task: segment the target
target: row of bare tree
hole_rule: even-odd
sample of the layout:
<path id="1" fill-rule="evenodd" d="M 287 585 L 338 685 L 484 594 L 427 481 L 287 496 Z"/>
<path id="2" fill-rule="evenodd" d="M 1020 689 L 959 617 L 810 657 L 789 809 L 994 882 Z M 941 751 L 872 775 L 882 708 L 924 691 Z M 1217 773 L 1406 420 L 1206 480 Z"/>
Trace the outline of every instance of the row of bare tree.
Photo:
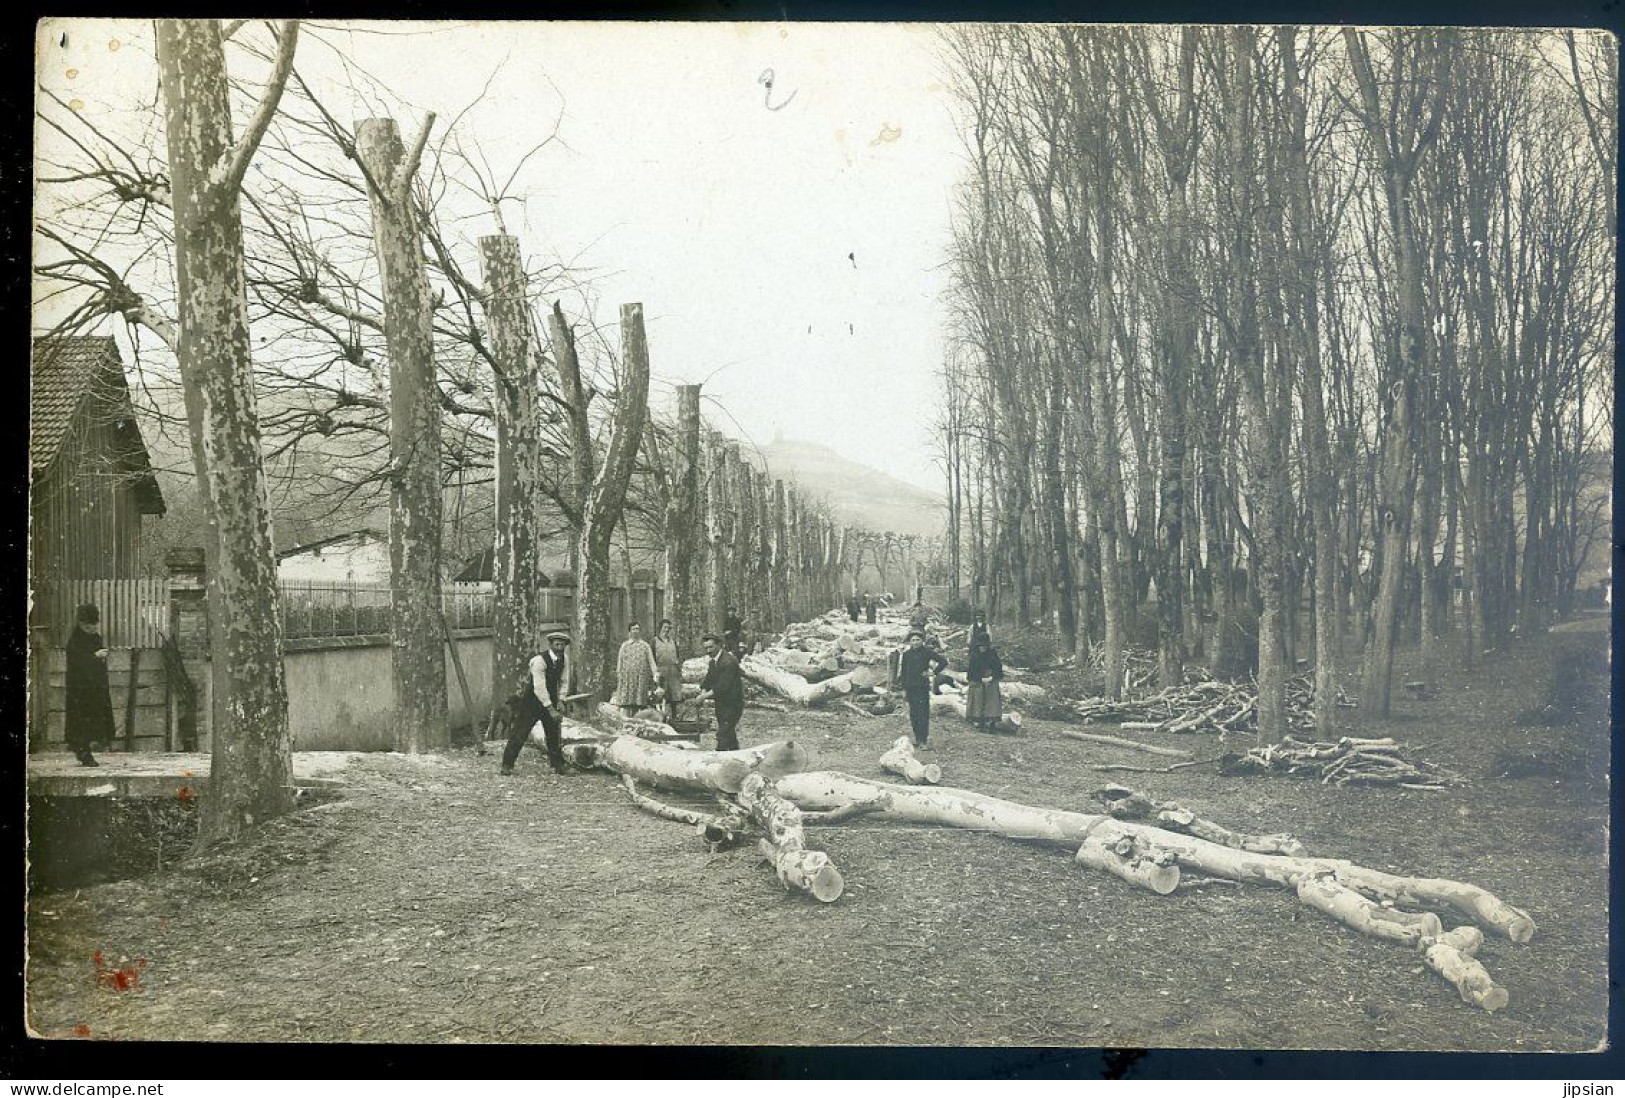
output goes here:
<path id="1" fill-rule="evenodd" d="M 1162 681 L 1176 683 L 1191 656 L 1237 671 L 1256 659 L 1262 736 L 1283 735 L 1286 673 L 1306 644 L 1298 607 L 1311 604 L 1320 730 L 1335 730 L 1334 684 L 1342 654 L 1363 643 L 1361 708 L 1388 713 L 1396 642 L 1414 634 L 1431 662 L 1453 630 L 1469 662 L 1573 607 L 1577 574 L 1602 535 L 1612 424 L 1615 54 L 1603 36 L 1500 31 L 1025 27 L 955 28 L 944 35 L 969 163 L 955 216 L 954 335 L 945 369 L 940 449 L 948 475 L 950 573 L 986 588 L 995 615 L 1051 620 L 1069 651 L 1103 647 L 1108 693 L 1121 692 L 1124 649 L 1138 636 L 1157 646 Z"/>
<path id="2" fill-rule="evenodd" d="M 576 587 L 574 632 L 581 689 L 606 694 L 614 675 L 608 600 L 617 539 L 630 577 L 633 540 L 663 550 L 669 610 L 689 655 L 733 606 L 758 630 L 771 630 L 836 602 L 843 569 L 864 538 L 837 525 L 823 505 L 768 475 L 701 419 L 700 386 L 680 386 L 674 422 L 651 418 L 649 350 L 641 304 L 621 306 L 618 349 L 589 321 L 569 320 L 557 296 L 569 273 L 528 266 L 504 219 L 520 169 L 545 140 L 500 174 L 453 124 L 434 141 L 436 116 L 422 117 L 409 144 L 388 116 L 344 127 L 294 65 L 300 26 L 159 19 L 154 32 L 163 106 L 112 120 L 87 117 L 77 104 L 47 103 L 40 119 L 59 139 L 41 166 L 38 276 L 73 305 L 59 330 L 78 331 L 112 317 L 125 320 L 139 349 L 144 333 L 168 352 L 137 359 L 140 387 L 161 417 L 166 384 L 181 395 L 209 562 L 215 755 L 201 841 L 206 845 L 291 806 L 291 753 L 272 529 L 278 473 L 286 496 L 326 495 L 330 513 L 387 493 L 390 526 L 392 667 L 399 749 L 432 750 L 448 744 L 442 520 L 471 483 L 489 492 L 496 605 L 494 679 L 499 695 L 545 645 L 537 579 L 544 545 L 567 538 Z M 265 67 L 264 80 L 242 87 L 228 73 L 228 43 L 242 68 Z M 498 230 L 468 242 L 449 226 L 476 217 Z M 372 87 L 369 102 L 392 98 Z"/>

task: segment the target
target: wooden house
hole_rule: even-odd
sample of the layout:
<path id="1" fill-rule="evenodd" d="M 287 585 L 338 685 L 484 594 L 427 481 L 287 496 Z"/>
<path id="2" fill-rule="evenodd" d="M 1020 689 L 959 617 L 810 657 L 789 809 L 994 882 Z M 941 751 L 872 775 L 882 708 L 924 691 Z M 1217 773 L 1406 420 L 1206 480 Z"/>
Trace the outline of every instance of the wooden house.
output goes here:
<path id="1" fill-rule="evenodd" d="M 43 587 L 65 581 L 137 579 L 144 516 L 164 514 L 165 506 L 135 415 L 117 344 L 111 337 L 54 337 L 34 339 L 30 404 L 30 574 L 37 607 L 45 604 Z M 46 623 L 55 631 L 64 624 L 54 621 Z"/>

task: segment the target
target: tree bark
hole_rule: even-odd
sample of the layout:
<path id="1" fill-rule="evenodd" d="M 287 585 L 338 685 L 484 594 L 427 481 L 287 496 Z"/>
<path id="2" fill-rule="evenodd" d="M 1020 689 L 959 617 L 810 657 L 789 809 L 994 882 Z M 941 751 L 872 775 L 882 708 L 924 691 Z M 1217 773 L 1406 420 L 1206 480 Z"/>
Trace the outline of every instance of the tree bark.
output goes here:
<path id="1" fill-rule="evenodd" d="M 582 488 L 577 542 L 580 560 L 574 600 L 576 644 L 581 655 L 577 666 L 578 688 L 603 701 L 613 689 L 616 645 L 609 628 L 610 552 L 614 530 L 621 520 L 627 491 L 645 424 L 650 367 L 641 304 L 621 305 L 621 366 L 620 389 L 609 425 L 604 458 L 595 473 L 590 473 L 592 444 L 585 397 L 573 335 L 556 304 L 551 319 L 555 357 L 570 409 L 574 445 L 588 456 L 576 455 L 576 476 Z"/>
<path id="2" fill-rule="evenodd" d="M 297 44 L 297 23 L 282 24 L 274 73 L 242 139 L 233 140 L 227 68 L 217 20 L 156 20 L 156 37 L 174 218 L 178 322 L 177 352 L 196 474 L 209 527 L 210 571 L 209 611 L 214 703 L 210 789 L 204 803 L 197 843 L 200 848 L 237 836 L 243 829 L 290 810 L 294 804 L 281 619 L 250 348 L 240 197 L 241 179 L 280 100 Z"/>
<path id="3" fill-rule="evenodd" d="M 390 454 L 391 662 L 395 702 L 395 731 L 398 749 L 408 753 L 439 749 L 450 745 L 444 647 L 439 624 L 442 611 L 441 538 L 441 424 L 433 341 L 433 311 L 412 184 L 422 141 L 409 155 L 392 118 L 363 120 L 357 127 L 357 154 L 367 177 L 384 304 L 384 325 L 390 365 Z"/>
<path id="4" fill-rule="evenodd" d="M 541 541 L 541 504 L 544 475 L 541 442 L 539 348 L 535 345 L 518 239 L 496 234 L 480 239 L 485 289 L 484 307 L 491 339 L 496 446 L 496 472 L 493 571 L 495 606 L 492 683 L 498 695 L 527 674 L 529 660 L 546 646 L 538 576 Z"/>

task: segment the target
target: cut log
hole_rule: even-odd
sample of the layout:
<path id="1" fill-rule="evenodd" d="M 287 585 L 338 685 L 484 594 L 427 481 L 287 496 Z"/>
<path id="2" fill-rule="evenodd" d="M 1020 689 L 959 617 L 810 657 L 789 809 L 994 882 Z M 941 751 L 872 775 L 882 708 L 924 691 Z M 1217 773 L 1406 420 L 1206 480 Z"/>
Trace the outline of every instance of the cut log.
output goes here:
<path id="1" fill-rule="evenodd" d="M 1047 697 L 1047 692 L 1044 687 L 1034 684 L 1004 681 L 1000 683 L 1000 693 L 1002 699 L 1009 702 L 1025 704 L 1037 700 L 1041 700 Z"/>
<path id="2" fill-rule="evenodd" d="M 1163 895 L 1171 894 L 1179 885 L 1180 869 L 1172 853 L 1139 836 L 1124 835 L 1110 841 L 1099 835 L 1089 833 L 1084 839 L 1074 858 L 1078 863 L 1094 869 L 1106 871 L 1130 883 Z"/>
<path id="3" fill-rule="evenodd" d="M 702 682 L 709 669 L 709 657 L 700 656 L 684 660 L 681 667 L 682 675 L 682 681 L 686 684 L 698 684 Z"/>
<path id="4" fill-rule="evenodd" d="M 1166 757 L 1191 758 L 1191 752 L 1143 743 L 1135 740 L 1107 735 L 1084 733 L 1062 728 L 1059 735 L 1072 739 L 1103 744 L 1131 749 Z"/>
<path id="5" fill-rule="evenodd" d="M 1509 1001 L 1509 994 L 1505 989 L 1497 985 L 1482 964 L 1473 957 L 1463 952 L 1443 937 L 1423 945 L 1423 955 L 1427 965 L 1455 987 L 1463 1001 L 1491 1012 L 1505 1007 Z"/>
<path id="6" fill-rule="evenodd" d="M 633 736 L 620 736 L 599 750 L 599 765 L 647 784 L 694 791 L 717 790 L 735 794 L 746 778 L 759 770 L 774 776 L 800 768 L 807 763 L 806 754 L 792 742 L 770 744 L 741 751 L 683 750 L 672 745 L 652 743 Z"/>
<path id="7" fill-rule="evenodd" d="M 869 690 L 887 685 L 889 678 L 889 671 L 883 663 L 881 664 L 866 664 L 856 668 L 851 672 L 849 677 L 854 689 Z"/>
<path id="8" fill-rule="evenodd" d="M 1439 917 L 1431 912 L 1415 913 L 1381 905 L 1328 877 L 1306 877 L 1298 883 L 1296 891 L 1301 902 L 1362 933 L 1411 946 L 1419 946 L 1424 940 L 1435 939 L 1444 933 Z"/>
<path id="9" fill-rule="evenodd" d="M 879 764 L 883 770 L 903 777 L 912 785 L 928 784 L 934 785 L 941 781 L 941 770 L 940 765 L 923 763 L 916 757 L 911 739 L 907 735 L 898 738 L 887 752 L 880 757 Z"/>
<path id="10" fill-rule="evenodd" d="M 966 716 L 966 703 L 963 695 L 949 693 L 931 695 L 929 705 L 932 714 L 941 714 L 954 715 L 964 720 Z"/>
<path id="11" fill-rule="evenodd" d="M 607 702 L 600 703 L 594 715 L 596 725 L 615 735 L 630 735 L 651 739 L 664 739 L 675 738 L 679 735 L 676 729 L 657 719 L 651 719 L 640 716 L 627 716 L 621 709 Z"/>
<path id="12" fill-rule="evenodd" d="M 1021 733 L 1024 721 L 1022 715 L 1016 712 L 1005 712 L 993 726 L 994 731 L 1003 734 L 1015 735 Z"/>
<path id="13" fill-rule="evenodd" d="M 621 774 L 623 787 L 634 804 L 658 817 L 694 826 L 701 837 L 715 848 L 734 845 L 749 827 L 749 814 L 742 808 L 733 804 L 732 811 L 721 814 L 707 814 L 662 802 L 639 791 L 635 780 L 630 774 Z"/>
<path id="14" fill-rule="evenodd" d="M 826 853 L 805 849 L 803 816 L 799 807 L 776 792 L 774 784 L 759 774 L 752 773 L 745 779 L 738 793 L 739 804 L 766 833 L 757 846 L 784 885 L 807 893 L 826 904 L 838 899 L 844 890 L 844 880 Z"/>
<path id="15" fill-rule="evenodd" d="M 747 678 L 803 707 L 815 706 L 832 699 L 850 694 L 852 687 L 849 675 L 841 675 L 813 685 L 802 677 L 782 670 L 755 657 L 747 657 L 740 667 Z"/>
<path id="16" fill-rule="evenodd" d="M 1221 845 L 1252 852 L 1298 856 L 1306 852 L 1301 842 L 1287 834 L 1250 835 L 1236 832 L 1200 817 L 1177 802 L 1157 802 L 1145 795 L 1121 785 L 1109 785 L 1095 791 L 1094 798 L 1103 803 L 1110 815 L 1118 819 L 1143 820 L 1164 828 L 1192 835 Z"/>
<path id="17" fill-rule="evenodd" d="M 1363 867 L 1342 859 L 1253 853 L 1142 824 L 1083 813 L 1037 808 L 961 789 L 887 784 L 831 771 L 793 773 L 777 780 L 778 792 L 807 809 L 827 809 L 889 793 L 892 800 L 884 815 L 905 822 L 971 828 L 1012 838 L 1056 842 L 1077 848 L 1092 830 L 1108 843 L 1123 835 L 1142 834 L 1175 855 L 1182 866 L 1201 873 L 1252 883 L 1294 888 L 1303 877 L 1333 874 L 1338 881 L 1371 897 L 1411 907 L 1453 908 L 1485 927 L 1518 942 L 1528 942 L 1536 927 L 1529 916 L 1478 886 L 1444 879 L 1404 877 Z"/>

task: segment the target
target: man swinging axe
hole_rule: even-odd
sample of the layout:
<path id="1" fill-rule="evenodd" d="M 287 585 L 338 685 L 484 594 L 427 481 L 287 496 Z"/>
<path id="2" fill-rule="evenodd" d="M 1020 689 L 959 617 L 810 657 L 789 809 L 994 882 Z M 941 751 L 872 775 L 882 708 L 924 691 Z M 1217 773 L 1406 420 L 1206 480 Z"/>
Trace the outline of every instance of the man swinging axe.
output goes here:
<path id="1" fill-rule="evenodd" d="M 571 667 L 567 652 L 570 639 L 564 632 L 554 632 L 548 635 L 549 648 L 529 662 L 530 681 L 509 700 L 511 726 L 503 756 L 500 774 L 509 776 L 537 720 L 543 725 L 548 760 L 554 774 L 565 775 L 570 772 L 562 752 L 562 722 L 565 692 L 571 677 Z"/>

